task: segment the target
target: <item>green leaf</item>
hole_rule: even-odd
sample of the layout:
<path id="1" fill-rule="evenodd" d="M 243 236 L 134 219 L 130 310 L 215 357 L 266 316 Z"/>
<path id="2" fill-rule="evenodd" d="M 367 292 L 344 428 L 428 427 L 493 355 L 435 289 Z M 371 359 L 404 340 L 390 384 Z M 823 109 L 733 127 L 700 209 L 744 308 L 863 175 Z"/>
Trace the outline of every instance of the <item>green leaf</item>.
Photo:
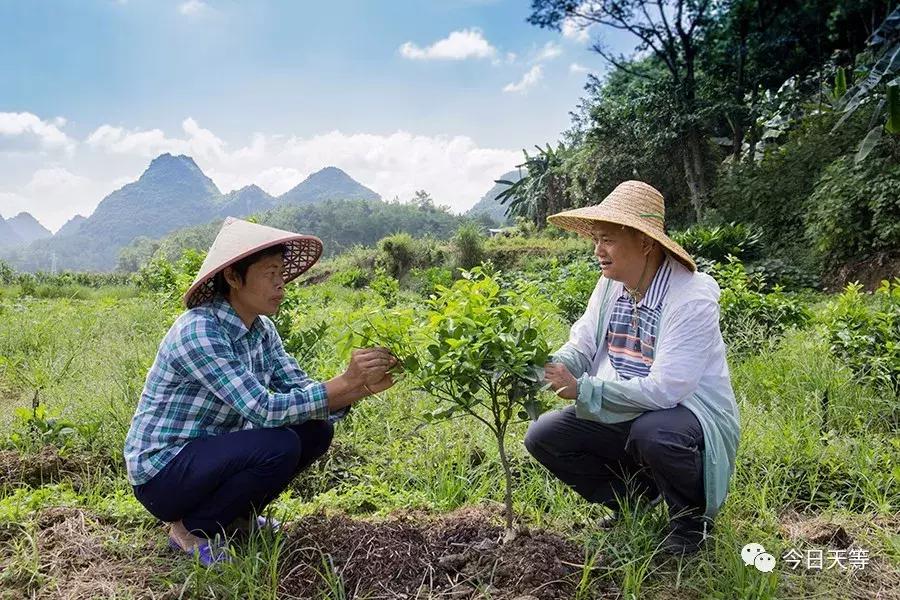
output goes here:
<path id="1" fill-rule="evenodd" d="M 864 161 L 867 157 L 874 149 L 880 141 L 882 136 L 883 126 L 879 125 L 870 130 L 860 144 L 856 155 L 854 161 L 857 165 Z"/>
<path id="2" fill-rule="evenodd" d="M 888 132 L 892 134 L 896 134 L 900 133 L 900 86 L 896 86 L 887 87 L 887 103 L 888 119 L 885 127 Z"/>
<path id="3" fill-rule="evenodd" d="M 835 98 L 838 99 L 842 98 L 847 92 L 847 85 L 846 72 L 844 68 L 838 68 L 835 77 L 835 86 L 833 92 Z"/>

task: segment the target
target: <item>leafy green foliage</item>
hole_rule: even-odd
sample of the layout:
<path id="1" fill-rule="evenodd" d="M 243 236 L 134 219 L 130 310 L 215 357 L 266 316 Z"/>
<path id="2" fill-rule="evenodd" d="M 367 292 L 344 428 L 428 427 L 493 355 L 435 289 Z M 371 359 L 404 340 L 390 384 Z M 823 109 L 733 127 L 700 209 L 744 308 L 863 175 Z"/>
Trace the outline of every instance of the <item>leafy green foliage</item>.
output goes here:
<path id="1" fill-rule="evenodd" d="M 740 223 L 731 223 L 725 225 L 713 226 L 695 225 L 681 232 L 675 232 L 670 236 L 694 257 L 700 257 L 713 261 L 720 262 L 725 261 L 727 256 L 731 255 L 744 261 L 755 258 L 761 250 L 761 233 L 757 228 Z"/>
<path id="2" fill-rule="evenodd" d="M 827 330 L 832 350 L 850 369 L 857 380 L 897 390 L 900 385 L 900 278 L 892 282 L 883 281 L 881 287 L 873 294 L 865 294 L 859 284 L 849 284 L 844 292 L 831 301 L 819 319 Z"/>
<path id="3" fill-rule="evenodd" d="M 359 289 L 368 286 L 371 279 L 368 273 L 358 266 L 352 266 L 334 274 L 331 279 L 335 284 L 354 289 Z"/>
<path id="4" fill-rule="evenodd" d="M 720 324 L 723 337 L 731 352 L 740 355 L 759 350 L 761 346 L 775 342 L 789 327 L 805 325 L 812 316 L 799 299 L 783 292 L 777 285 L 769 294 L 764 291 L 764 283 L 760 275 L 750 275 L 737 259 L 730 257 L 726 263 L 716 263 L 709 272 L 717 281 L 721 289 L 720 303 Z"/>
<path id="5" fill-rule="evenodd" d="M 449 287 L 453 281 L 453 272 L 448 268 L 435 266 L 424 269 L 413 269 L 410 273 L 410 287 L 417 293 L 426 298 L 437 292 L 440 287 Z"/>
<path id="6" fill-rule="evenodd" d="M 378 243 L 379 254 L 376 264 L 385 269 L 390 276 L 396 279 L 402 279 L 416 262 L 419 251 L 417 242 L 409 233 L 401 232 L 381 239 Z"/>
<path id="7" fill-rule="evenodd" d="M 831 164 L 820 179 L 810 199 L 810 211 L 806 220 L 806 237 L 826 259 L 840 260 L 858 258 L 880 251 L 893 251 L 900 247 L 900 165 L 891 160 L 870 160 L 856 166 L 849 157 L 843 157 Z"/>
<path id="8" fill-rule="evenodd" d="M 400 288 L 398 280 L 382 270 L 376 270 L 375 276 L 370 284 L 370 288 L 383 302 L 386 307 L 394 307 L 398 299 Z"/>
<path id="9" fill-rule="evenodd" d="M 347 341 L 348 346 L 376 344 L 388 347 L 397 358 L 408 378 L 439 401 L 439 407 L 427 415 L 427 420 L 438 420 L 467 415 L 484 424 L 495 436 L 506 475 L 507 527 L 512 528 L 512 481 L 504 443 L 507 428 L 516 419 L 535 418 L 547 408 L 538 394 L 540 379 L 537 369 L 544 365 L 550 355 L 544 329 L 552 309 L 541 299 L 533 285 L 520 280 L 508 288 L 502 287 L 493 276 L 479 267 L 467 272 L 449 288 L 438 288 L 438 295 L 429 299 L 425 310 L 404 309 L 367 315 L 365 324 Z"/>
<path id="10" fill-rule="evenodd" d="M 463 269 L 471 269 L 479 265 L 484 259 L 485 254 L 484 249 L 484 236 L 480 228 L 476 225 L 472 223 L 467 223 L 460 226 L 453 237 L 452 242 L 455 254 L 455 263 L 458 268 Z"/>
<path id="11" fill-rule="evenodd" d="M 539 291 L 544 295 L 557 310 L 566 322 L 571 323 L 582 316 L 591 294 L 596 286 L 600 273 L 596 260 L 585 259 L 577 260 L 561 264 L 554 258 L 547 267 L 528 274 L 528 278 L 535 282 Z"/>
<path id="12" fill-rule="evenodd" d="M 15 411 L 14 431 L 10 434 L 10 440 L 15 447 L 21 451 L 27 451 L 49 445 L 62 449 L 69 447 L 74 441 L 78 431 L 78 426 L 73 422 L 49 415 L 46 406 L 42 404 L 31 409 L 19 407 Z"/>

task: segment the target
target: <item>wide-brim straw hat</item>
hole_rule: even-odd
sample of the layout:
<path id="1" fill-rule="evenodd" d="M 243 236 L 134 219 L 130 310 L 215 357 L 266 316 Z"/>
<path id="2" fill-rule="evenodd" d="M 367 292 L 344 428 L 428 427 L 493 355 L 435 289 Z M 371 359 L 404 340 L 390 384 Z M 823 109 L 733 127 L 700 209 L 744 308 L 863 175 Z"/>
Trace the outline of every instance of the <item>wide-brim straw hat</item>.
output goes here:
<path id="1" fill-rule="evenodd" d="M 323 244 L 319 238 L 295 233 L 246 221 L 231 217 L 227 217 L 209 250 L 194 281 L 183 297 L 186 308 L 193 308 L 213 298 L 215 294 L 213 281 L 216 274 L 238 261 L 254 253 L 269 247 L 282 244 L 286 247 L 283 256 L 284 264 L 284 282 L 288 283 L 309 269 L 322 256 Z"/>
<path id="2" fill-rule="evenodd" d="M 630 227 L 646 234 L 661 244 L 665 250 L 690 270 L 696 272 L 696 264 L 687 251 L 665 234 L 665 210 L 663 195 L 652 186 L 643 182 L 634 180 L 621 183 L 598 205 L 565 211 L 549 216 L 548 221 L 560 228 L 574 231 L 588 238 L 592 238 L 592 233 L 598 223 L 610 223 Z"/>

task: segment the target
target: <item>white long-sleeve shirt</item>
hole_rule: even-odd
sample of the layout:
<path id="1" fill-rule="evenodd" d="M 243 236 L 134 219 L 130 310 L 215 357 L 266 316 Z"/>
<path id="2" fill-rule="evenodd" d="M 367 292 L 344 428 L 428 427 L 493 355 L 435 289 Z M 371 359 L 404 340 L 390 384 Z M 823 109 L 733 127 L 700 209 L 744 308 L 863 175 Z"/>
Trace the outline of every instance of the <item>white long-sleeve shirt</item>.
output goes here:
<path id="1" fill-rule="evenodd" d="M 585 313 L 571 328 L 569 341 L 554 354 L 554 359 L 565 364 L 579 382 L 575 413 L 580 418 L 610 423 L 632 420 L 647 411 L 672 408 L 680 404 L 691 410 L 701 424 L 705 438 L 704 475 L 708 517 L 714 516 L 724 500 L 734 464 L 740 431 L 736 404 L 726 361 L 726 350 L 719 327 L 718 285 L 709 275 L 689 270 L 673 260 L 670 287 L 663 302 L 653 363 L 647 376 L 623 380 L 611 366 L 605 344 L 613 300 L 622 294 L 622 284 L 601 277 L 591 296 Z"/>

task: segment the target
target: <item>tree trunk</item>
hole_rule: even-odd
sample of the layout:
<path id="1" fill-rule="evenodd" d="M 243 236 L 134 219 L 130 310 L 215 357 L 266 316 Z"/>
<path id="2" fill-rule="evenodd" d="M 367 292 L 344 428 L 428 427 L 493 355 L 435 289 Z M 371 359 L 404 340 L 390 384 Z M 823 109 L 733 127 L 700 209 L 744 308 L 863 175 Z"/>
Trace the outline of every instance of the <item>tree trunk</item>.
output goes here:
<path id="1" fill-rule="evenodd" d="M 691 196 L 691 202 L 697 221 L 701 220 L 708 193 L 708 187 L 704 165 L 704 154 L 699 132 L 692 127 L 685 135 L 685 141 L 682 154 L 686 180 Z"/>
<path id="2" fill-rule="evenodd" d="M 509 535 L 513 530 L 513 511 L 512 488 L 512 475 L 507 455 L 505 449 L 504 437 L 505 432 L 497 432 L 496 434 L 500 458 L 504 471 L 506 488 L 505 489 L 505 507 L 506 530 Z"/>

